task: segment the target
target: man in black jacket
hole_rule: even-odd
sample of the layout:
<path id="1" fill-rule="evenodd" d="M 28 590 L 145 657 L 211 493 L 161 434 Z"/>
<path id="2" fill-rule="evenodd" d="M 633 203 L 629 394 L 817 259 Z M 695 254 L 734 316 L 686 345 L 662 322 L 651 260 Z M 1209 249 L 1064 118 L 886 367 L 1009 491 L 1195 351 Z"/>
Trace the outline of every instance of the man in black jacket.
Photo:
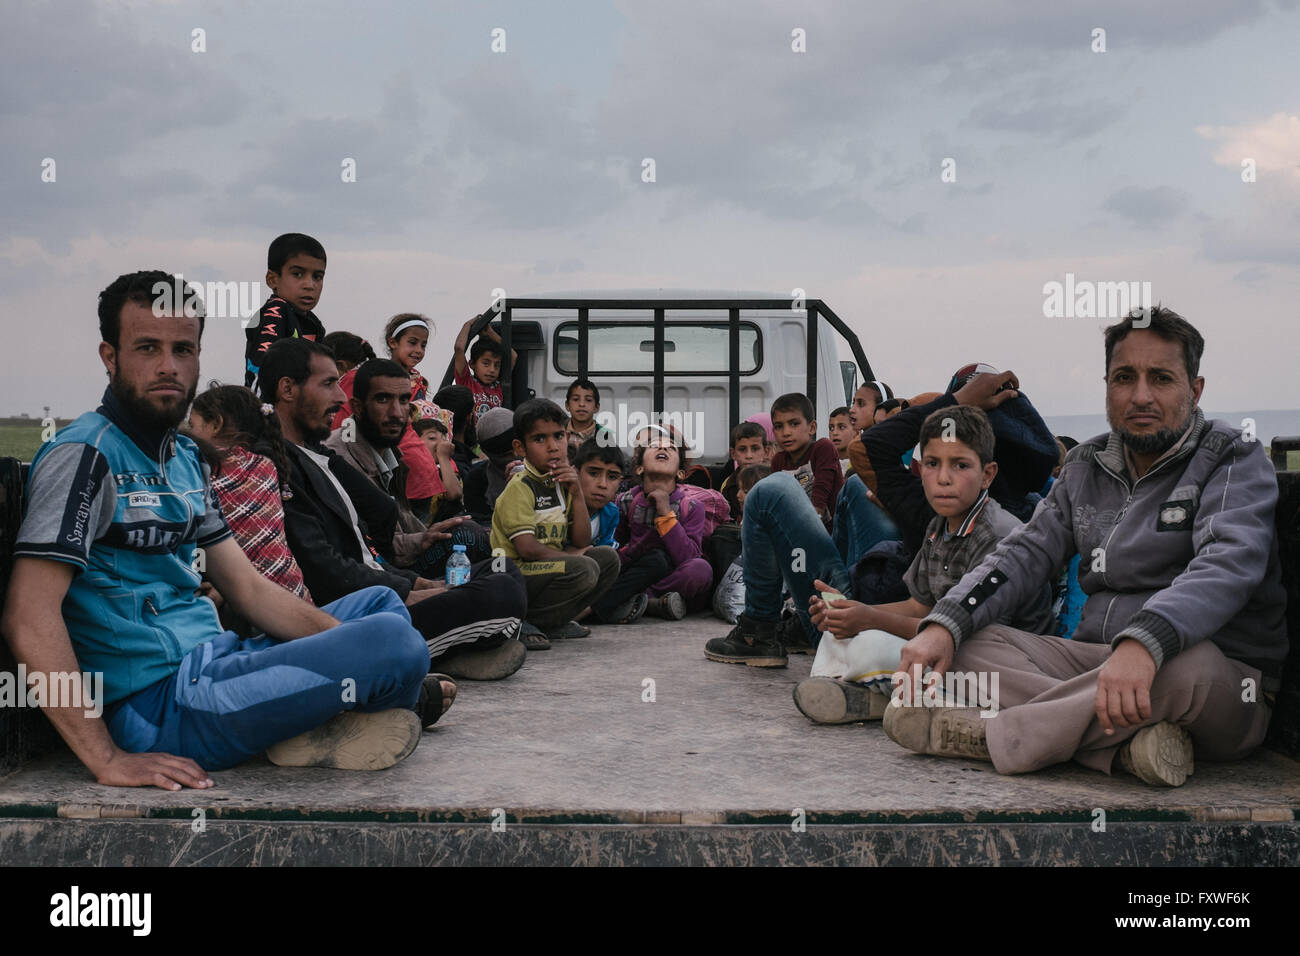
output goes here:
<path id="1" fill-rule="evenodd" d="M 490 559 L 472 567 L 470 582 L 454 589 L 395 566 L 391 546 L 398 519 L 395 501 L 348 463 L 319 443 L 329 435 L 331 420 L 345 399 L 330 349 L 300 338 L 277 341 L 264 355 L 259 382 L 263 401 L 273 405 L 283 431 L 290 468 L 285 506 L 286 536 L 314 600 L 320 605 L 364 587 L 380 585 L 392 588 L 405 602 L 415 628 L 426 638 L 432 659 L 449 674 L 470 679 L 500 679 L 521 667 L 526 651 L 515 637 L 526 608 L 526 593 L 521 573 L 506 561 L 495 570 Z"/>

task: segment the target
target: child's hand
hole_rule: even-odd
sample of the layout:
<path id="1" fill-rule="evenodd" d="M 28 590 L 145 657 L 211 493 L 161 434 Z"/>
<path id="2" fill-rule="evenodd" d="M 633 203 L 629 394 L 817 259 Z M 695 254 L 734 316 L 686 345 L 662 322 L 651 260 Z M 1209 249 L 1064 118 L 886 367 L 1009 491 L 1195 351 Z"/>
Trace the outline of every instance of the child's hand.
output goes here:
<path id="1" fill-rule="evenodd" d="M 575 468 L 566 462 L 552 467 L 549 476 L 555 483 L 576 494 L 580 489 L 579 477 Z"/>
<path id="2" fill-rule="evenodd" d="M 450 459 L 454 456 L 455 446 L 454 442 L 448 439 L 443 439 L 436 442 L 434 451 L 435 457 L 446 459 Z"/>
<path id="3" fill-rule="evenodd" d="M 519 459 L 515 459 L 505 466 L 505 475 L 508 480 L 520 471 L 524 470 L 524 462 Z"/>
<path id="4" fill-rule="evenodd" d="M 672 513 L 671 505 L 668 492 L 663 489 L 656 489 L 647 495 L 648 500 L 655 506 L 657 516 L 665 516 Z"/>
<path id="5" fill-rule="evenodd" d="M 828 596 L 825 601 L 815 593 L 810 599 L 810 613 L 817 628 L 821 631 L 828 632 L 838 639 L 848 639 L 871 627 L 872 608 L 862 603 L 846 599 L 831 587 L 820 580 L 814 580 L 814 588 Z"/>

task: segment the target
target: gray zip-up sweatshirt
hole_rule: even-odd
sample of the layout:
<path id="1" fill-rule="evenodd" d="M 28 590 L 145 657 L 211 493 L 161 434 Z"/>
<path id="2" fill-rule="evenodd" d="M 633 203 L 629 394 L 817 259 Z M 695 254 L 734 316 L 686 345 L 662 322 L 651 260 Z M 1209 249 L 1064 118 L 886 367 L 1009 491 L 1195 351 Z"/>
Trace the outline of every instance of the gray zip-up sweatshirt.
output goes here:
<path id="1" fill-rule="evenodd" d="M 1114 432 L 1089 440 L 1070 452 L 1059 478 L 1026 525 L 1014 531 L 946 594 L 920 626 L 935 622 L 950 631 L 956 644 L 1023 604 L 1076 552 L 1080 554 L 1079 583 L 1087 598 L 1074 640 L 1114 644 L 1125 638 L 1137 639 L 1152 655 L 1157 666 L 1208 637 L 1228 656 L 1261 670 L 1265 690 L 1276 690 L 1287 649 L 1284 593 L 1273 526 L 1278 484 L 1261 442 L 1244 442 L 1239 429 L 1221 421 L 1207 422 L 1199 408 L 1183 447 L 1135 482 L 1128 472 L 1121 440 Z"/>

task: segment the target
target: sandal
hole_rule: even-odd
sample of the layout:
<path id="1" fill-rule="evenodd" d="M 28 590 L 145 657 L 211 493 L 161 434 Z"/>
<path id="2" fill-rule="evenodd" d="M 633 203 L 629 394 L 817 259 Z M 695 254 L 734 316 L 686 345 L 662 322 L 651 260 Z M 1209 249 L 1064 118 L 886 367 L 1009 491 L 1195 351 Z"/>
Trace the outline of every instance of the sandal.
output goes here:
<path id="1" fill-rule="evenodd" d="M 522 621 L 518 639 L 529 652 L 547 650 L 551 648 L 551 642 L 541 630 L 527 621 Z"/>
<path id="2" fill-rule="evenodd" d="M 454 681 L 448 675 L 430 672 L 423 680 L 414 710 L 424 729 L 432 727 L 449 710 L 457 695 L 457 689 Z M 444 682 L 451 685 L 450 691 L 443 689 Z"/>

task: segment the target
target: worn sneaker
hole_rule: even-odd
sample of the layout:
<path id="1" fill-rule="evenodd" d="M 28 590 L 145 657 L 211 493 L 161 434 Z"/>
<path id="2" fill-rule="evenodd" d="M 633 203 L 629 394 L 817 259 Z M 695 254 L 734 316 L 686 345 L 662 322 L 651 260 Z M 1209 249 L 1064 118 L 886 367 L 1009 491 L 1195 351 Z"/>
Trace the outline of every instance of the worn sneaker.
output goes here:
<path id="1" fill-rule="evenodd" d="M 549 641 L 584 638 L 590 636 L 591 630 L 575 621 L 569 621 L 545 633 Z"/>
<path id="2" fill-rule="evenodd" d="M 640 619 L 646 612 L 649 602 L 649 598 L 645 593 L 641 592 L 621 604 L 612 611 L 609 616 L 609 623 L 622 625 L 631 624 Z"/>
<path id="3" fill-rule="evenodd" d="M 407 709 L 393 709 L 379 712 L 344 711 L 317 728 L 269 747 L 265 753 L 271 762 L 279 766 L 302 767 L 327 767 L 344 770 L 381 770 L 392 766 L 404 759 L 417 747 L 421 732 L 420 719 L 414 711 Z"/>
<path id="4" fill-rule="evenodd" d="M 984 720 L 977 708 L 934 707 L 894 705 L 891 699 L 883 717 L 883 729 L 889 738 L 904 747 L 917 753 L 991 761 L 986 741 Z"/>
<path id="5" fill-rule="evenodd" d="M 890 703 L 890 696 L 856 683 L 824 677 L 815 677 L 803 680 L 793 689 L 793 698 L 800 712 L 813 721 L 820 724 L 840 724 L 881 719 Z"/>
<path id="6" fill-rule="evenodd" d="M 526 647 L 517 639 L 511 638 L 494 647 L 484 648 L 472 646 L 462 646 L 437 659 L 437 663 L 451 676 L 468 680 L 497 680 L 506 678 L 517 671 L 523 664 L 527 655 Z"/>
<path id="7" fill-rule="evenodd" d="M 1183 785 L 1194 769 L 1193 745 L 1190 735 L 1181 727 L 1166 720 L 1139 730 L 1118 750 L 1118 759 L 1123 769 L 1150 785 L 1175 787 Z"/>
<path id="8" fill-rule="evenodd" d="M 686 614 L 686 601 L 679 592 L 669 592 L 661 596 L 648 599 L 646 611 L 647 615 L 674 621 L 683 619 Z"/>
<path id="9" fill-rule="evenodd" d="M 814 649 L 808 642 L 806 631 L 797 615 L 791 611 L 776 625 L 775 634 L 776 639 L 783 647 L 787 654 L 808 655 L 813 653 Z"/>
<path id="10" fill-rule="evenodd" d="M 742 664 L 757 667 L 783 668 L 787 666 L 787 654 L 774 635 L 775 622 L 754 621 L 741 613 L 735 627 L 724 637 L 711 639 L 706 645 L 704 654 L 708 659 L 720 662 Z"/>

